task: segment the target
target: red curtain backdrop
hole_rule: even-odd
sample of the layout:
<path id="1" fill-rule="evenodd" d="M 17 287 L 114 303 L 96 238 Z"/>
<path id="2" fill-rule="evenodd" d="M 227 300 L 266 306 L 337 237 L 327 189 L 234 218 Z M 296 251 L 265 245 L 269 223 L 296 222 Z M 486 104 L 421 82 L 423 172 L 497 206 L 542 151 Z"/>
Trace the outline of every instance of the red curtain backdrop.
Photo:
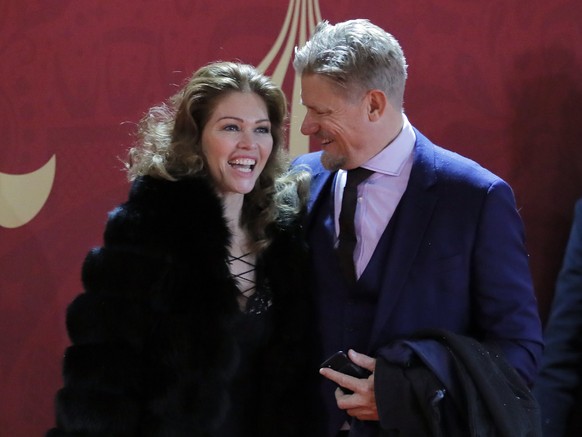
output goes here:
<path id="1" fill-rule="evenodd" d="M 8 176 L 33 173 L 55 157 L 55 177 L 46 203 L 30 221 L 18 227 L 0 227 L 0 436 L 21 437 L 40 435 L 54 423 L 53 396 L 61 384 L 61 358 L 68 341 L 64 325 L 65 307 L 80 290 L 80 266 L 87 250 L 100 242 L 107 211 L 125 198 L 128 187 L 120 160 L 130 144 L 134 124 L 148 107 L 167 98 L 195 68 L 215 59 L 236 59 L 258 65 L 271 48 L 283 24 L 290 1 L 255 0 L 211 2 L 204 0 L 135 1 L 12 0 L 0 2 L 0 184 L 0 203 L 6 194 Z M 405 109 L 412 123 L 437 143 L 472 158 L 505 178 L 513 186 L 524 221 L 541 316 L 546 317 L 569 229 L 574 201 L 582 195 L 582 26 L 582 2 L 575 0 L 512 2 L 505 1 L 469 2 L 462 0 L 358 0 L 318 0 L 322 17 L 333 23 L 350 18 L 368 18 L 400 39 L 410 64 Z M 285 91 L 291 94 L 290 81 L 285 81 Z"/>

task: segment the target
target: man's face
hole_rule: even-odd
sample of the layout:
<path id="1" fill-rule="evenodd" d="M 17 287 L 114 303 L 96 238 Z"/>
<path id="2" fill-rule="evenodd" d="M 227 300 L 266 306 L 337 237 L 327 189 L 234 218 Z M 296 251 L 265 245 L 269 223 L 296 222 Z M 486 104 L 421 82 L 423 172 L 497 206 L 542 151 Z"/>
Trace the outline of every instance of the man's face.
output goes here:
<path id="1" fill-rule="evenodd" d="M 369 126 L 367 93 L 355 98 L 348 97 L 348 93 L 323 76 L 315 74 L 304 74 L 301 79 L 302 87 L 302 102 L 307 111 L 301 127 L 301 133 L 316 138 L 323 152 L 321 160 L 324 167 L 331 170 L 355 168 L 369 159 L 369 152 L 366 147 L 368 134 L 366 130 Z"/>

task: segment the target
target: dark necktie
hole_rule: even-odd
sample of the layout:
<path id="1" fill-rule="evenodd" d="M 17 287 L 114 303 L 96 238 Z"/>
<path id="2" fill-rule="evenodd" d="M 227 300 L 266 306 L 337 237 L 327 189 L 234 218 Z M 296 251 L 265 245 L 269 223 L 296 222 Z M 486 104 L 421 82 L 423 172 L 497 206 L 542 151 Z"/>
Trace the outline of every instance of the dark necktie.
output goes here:
<path id="1" fill-rule="evenodd" d="M 357 239 L 354 224 L 355 213 L 357 201 L 357 186 L 375 172 L 359 167 L 352 170 L 347 170 L 347 178 L 343 193 L 342 204 L 339 219 L 339 241 L 337 249 L 341 267 L 346 278 L 352 283 L 356 281 L 356 276 L 353 255 Z"/>

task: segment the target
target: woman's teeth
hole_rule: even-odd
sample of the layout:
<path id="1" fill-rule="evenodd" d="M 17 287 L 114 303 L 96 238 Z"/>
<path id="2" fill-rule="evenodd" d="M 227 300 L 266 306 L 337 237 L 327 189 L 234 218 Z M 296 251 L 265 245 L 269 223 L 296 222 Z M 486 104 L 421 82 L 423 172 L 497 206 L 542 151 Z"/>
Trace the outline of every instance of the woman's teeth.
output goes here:
<path id="1" fill-rule="evenodd" d="M 251 172 L 256 164 L 256 160 L 252 159 L 237 159 L 227 162 L 233 167 L 243 172 Z"/>

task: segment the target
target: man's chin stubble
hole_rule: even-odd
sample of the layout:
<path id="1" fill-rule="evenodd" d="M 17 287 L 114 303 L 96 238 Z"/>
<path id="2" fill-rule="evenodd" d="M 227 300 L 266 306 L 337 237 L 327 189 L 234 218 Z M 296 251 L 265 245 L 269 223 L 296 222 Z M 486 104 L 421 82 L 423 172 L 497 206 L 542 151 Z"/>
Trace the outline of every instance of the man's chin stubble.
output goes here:
<path id="1" fill-rule="evenodd" d="M 346 163 L 347 159 L 343 156 L 339 156 L 330 154 L 329 152 L 323 151 L 321 158 L 321 163 L 327 170 L 334 171 L 338 170 L 343 167 Z"/>

